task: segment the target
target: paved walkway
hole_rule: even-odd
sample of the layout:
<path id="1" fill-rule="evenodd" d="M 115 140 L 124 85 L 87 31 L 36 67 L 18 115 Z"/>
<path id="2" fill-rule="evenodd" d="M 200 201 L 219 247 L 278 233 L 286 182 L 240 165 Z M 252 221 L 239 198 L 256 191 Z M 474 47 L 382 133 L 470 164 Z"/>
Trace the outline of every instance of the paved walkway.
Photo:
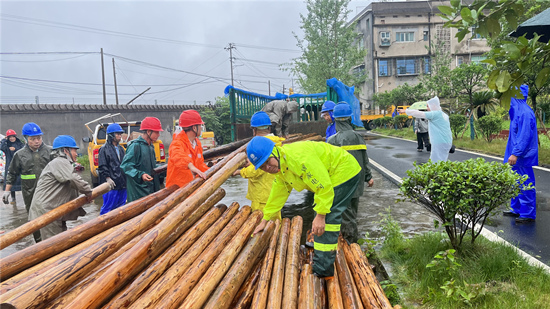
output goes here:
<path id="1" fill-rule="evenodd" d="M 537 218 L 535 223 L 525 224 L 516 224 L 514 218 L 504 217 L 500 214 L 492 218 L 490 224 L 486 224 L 486 230 L 484 236 L 496 240 L 505 241 L 514 245 L 534 258 L 546 265 L 550 265 L 550 235 L 548 231 L 550 224 L 550 182 L 550 169 L 535 166 L 535 172 L 537 191 Z M 406 176 L 406 171 L 414 168 L 413 162 L 426 163 L 429 158 L 429 152 L 416 152 L 416 142 L 402 139 L 383 136 L 368 132 L 364 134 L 368 147 L 368 154 L 374 168 L 396 183 Z M 482 157 L 487 161 L 495 161 L 502 162 L 503 158 L 475 153 L 458 149 L 455 153 L 449 155 L 449 160 L 462 161 L 472 158 Z M 501 210 L 507 210 L 504 205 Z"/>

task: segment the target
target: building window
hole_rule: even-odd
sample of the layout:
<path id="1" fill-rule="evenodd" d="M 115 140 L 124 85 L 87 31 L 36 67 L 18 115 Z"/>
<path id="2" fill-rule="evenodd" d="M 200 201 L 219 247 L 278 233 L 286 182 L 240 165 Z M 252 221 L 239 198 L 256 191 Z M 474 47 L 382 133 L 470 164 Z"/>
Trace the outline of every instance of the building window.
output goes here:
<path id="1" fill-rule="evenodd" d="M 423 73 L 426 74 L 430 74 L 431 72 L 431 59 L 428 57 L 424 57 L 423 60 Z"/>
<path id="2" fill-rule="evenodd" d="M 365 75 L 365 66 L 364 64 L 362 65 L 357 66 L 352 69 L 353 75 L 357 76 L 361 76 Z"/>
<path id="3" fill-rule="evenodd" d="M 474 40 L 481 40 L 482 38 L 480 34 L 479 33 L 475 33 L 475 31 L 476 31 L 478 27 L 476 26 L 472 26 L 470 30 L 471 30 L 471 39 Z"/>
<path id="4" fill-rule="evenodd" d="M 380 46 L 390 46 L 391 44 L 391 34 L 388 30 L 387 32 L 380 32 Z"/>
<path id="5" fill-rule="evenodd" d="M 379 59 L 379 76 L 391 76 L 390 63 L 391 62 L 387 59 Z"/>
<path id="6" fill-rule="evenodd" d="M 475 63 L 477 64 L 482 63 L 480 62 L 484 60 L 487 59 L 487 57 L 482 55 L 478 56 L 471 56 L 471 63 Z"/>
<path id="7" fill-rule="evenodd" d="M 459 66 L 463 64 L 464 62 L 463 56 L 457 56 L 457 66 Z"/>
<path id="8" fill-rule="evenodd" d="M 414 42 L 414 32 L 396 32 L 396 41 L 399 42 Z"/>
<path id="9" fill-rule="evenodd" d="M 402 59 L 397 59 L 396 61 L 397 71 L 397 75 L 414 75 L 418 74 L 417 62 L 415 58 L 404 58 Z"/>
<path id="10" fill-rule="evenodd" d="M 423 39 L 424 41 L 428 41 L 429 39 L 429 31 L 423 31 Z"/>

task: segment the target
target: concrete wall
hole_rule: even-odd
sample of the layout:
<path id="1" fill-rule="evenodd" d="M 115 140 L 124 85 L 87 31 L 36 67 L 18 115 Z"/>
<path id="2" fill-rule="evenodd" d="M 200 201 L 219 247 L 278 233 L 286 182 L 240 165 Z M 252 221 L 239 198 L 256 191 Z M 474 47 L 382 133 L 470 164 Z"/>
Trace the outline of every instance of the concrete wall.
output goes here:
<path id="1" fill-rule="evenodd" d="M 186 105 L 123 105 L 76 105 L 54 104 L 19 104 L 15 105 L 0 105 L 0 133 L 4 134 L 9 129 L 14 129 L 21 137 L 21 130 L 23 125 L 28 122 L 34 122 L 39 125 L 44 133 L 44 143 L 51 145 L 55 137 L 63 134 L 73 136 L 81 148 L 80 152 L 85 154 L 87 146 L 81 139 L 91 135 L 83 124 L 107 114 L 121 113 L 129 121 L 140 121 L 146 117 L 151 116 L 159 118 L 164 130 L 159 137 L 167 147 L 172 141 L 171 133 L 174 121 L 179 118 L 182 111 L 188 109 L 194 109 L 201 110 L 205 108 L 214 108 L 210 106 Z M 118 122 L 123 120 L 119 117 L 114 117 Z M 93 131 L 96 125 L 90 125 Z"/>

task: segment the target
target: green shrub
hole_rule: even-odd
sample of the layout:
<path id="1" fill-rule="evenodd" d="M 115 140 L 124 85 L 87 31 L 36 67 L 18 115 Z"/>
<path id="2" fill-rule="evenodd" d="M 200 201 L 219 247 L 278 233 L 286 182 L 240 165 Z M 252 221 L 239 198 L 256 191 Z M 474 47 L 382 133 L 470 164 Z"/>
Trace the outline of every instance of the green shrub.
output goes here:
<path id="1" fill-rule="evenodd" d="M 492 137 L 493 135 L 497 135 L 500 133 L 503 120 L 497 116 L 491 115 L 486 116 L 482 117 L 477 120 L 478 127 L 481 131 L 484 138 L 487 142 L 491 142 L 493 138 Z"/>
<path id="2" fill-rule="evenodd" d="M 415 169 L 407 171 L 408 177 L 403 180 L 400 190 L 405 199 L 419 204 L 435 215 L 444 227 L 454 249 L 459 248 L 466 233 L 471 233 L 471 242 L 473 243 L 479 234 L 488 217 L 495 214 L 499 206 L 518 195 L 521 189 L 532 189 L 531 185 L 523 187 L 526 176 L 521 176 L 514 172 L 509 165 L 496 162 L 486 162 L 481 157 L 476 160 L 471 159 L 462 162 L 442 161 L 435 163 L 430 162 L 420 165 L 415 165 Z"/>
<path id="3" fill-rule="evenodd" d="M 392 120 L 392 124 L 396 126 L 397 128 L 398 129 L 402 129 L 404 126 L 408 119 L 408 115 L 396 115 Z"/>
<path id="4" fill-rule="evenodd" d="M 454 136 L 454 140 L 458 138 L 458 134 L 463 130 L 468 120 L 468 119 L 465 115 L 459 114 L 451 114 L 449 118 L 450 122 L 450 126 Z"/>

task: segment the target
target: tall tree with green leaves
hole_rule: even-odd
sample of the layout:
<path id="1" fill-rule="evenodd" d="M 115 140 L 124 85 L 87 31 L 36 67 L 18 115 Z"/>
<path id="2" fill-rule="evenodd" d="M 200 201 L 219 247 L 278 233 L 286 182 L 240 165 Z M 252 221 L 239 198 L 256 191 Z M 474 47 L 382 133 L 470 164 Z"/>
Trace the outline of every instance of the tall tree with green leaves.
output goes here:
<path id="1" fill-rule="evenodd" d="M 449 49 L 444 48 L 445 41 L 436 38 L 434 43 L 431 48 L 430 52 L 431 56 L 430 61 L 430 74 L 421 74 L 420 81 L 426 90 L 426 95 L 431 96 L 429 97 L 437 96 L 441 99 L 454 97 L 455 94 L 452 87 L 451 78 L 451 68 L 452 58 Z"/>
<path id="2" fill-rule="evenodd" d="M 298 85 L 307 93 L 317 93 L 326 91 L 326 80 L 335 77 L 347 85 L 358 85 L 366 80 L 366 72 L 352 69 L 364 63 L 365 49 L 358 48 L 357 40 L 363 39 L 354 31 L 355 26 L 346 24 L 349 12 L 348 7 L 349 0 L 305 0 L 308 12 L 306 16 L 300 14 L 301 20 L 301 28 L 304 32 L 304 37 L 300 38 L 294 33 L 298 46 L 302 52 L 301 56 L 294 59 L 288 68 L 297 78 Z"/>

